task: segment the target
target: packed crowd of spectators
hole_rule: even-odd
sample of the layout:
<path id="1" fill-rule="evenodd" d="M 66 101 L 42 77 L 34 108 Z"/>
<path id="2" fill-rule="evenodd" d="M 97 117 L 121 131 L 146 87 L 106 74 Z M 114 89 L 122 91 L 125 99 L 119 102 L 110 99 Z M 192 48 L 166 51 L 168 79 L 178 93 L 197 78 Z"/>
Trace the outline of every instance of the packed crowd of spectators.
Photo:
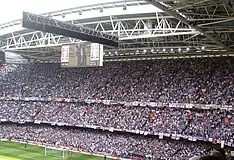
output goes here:
<path id="1" fill-rule="evenodd" d="M 1 101 L 0 110 L 0 118 L 7 118 L 13 121 L 29 121 L 27 120 L 55 123 L 62 123 L 74 126 L 84 126 L 88 125 L 127 130 L 152 132 L 157 133 L 180 134 L 189 136 L 211 138 L 218 140 L 223 140 L 227 142 L 234 142 L 234 117 L 233 112 L 225 110 L 206 110 L 192 109 L 174 108 L 162 107 L 164 108 L 157 107 L 153 108 L 151 107 L 114 105 L 110 106 L 102 104 L 69 103 L 49 102 L 39 102 L 5 101 Z"/>
<path id="2" fill-rule="evenodd" d="M 234 89 L 234 58 L 226 58 L 188 59 L 145 61 L 115 62 L 105 63 L 104 67 L 86 68 L 61 68 L 59 64 L 35 64 L 19 65 L 17 69 L 8 74 L 4 78 L 0 83 L 0 95 L 31 97 L 73 97 L 81 99 L 103 99 L 129 101 L 145 101 L 168 102 L 195 103 L 206 104 L 229 105 L 234 105 Z"/>
<path id="3" fill-rule="evenodd" d="M 148 61 L 114 62 L 106 63 L 104 67 L 88 68 L 61 68 L 59 64 L 33 64 L 7 65 L 0 67 L 0 97 L 37 97 L 76 98 L 80 100 L 89 99 L 98 99 L 128 101 L 145 101 L 171 103 L 191 103 L 225 105 L 234 105 L 234 58 L 209 58 L 207 59 L 191 59 Z M 226 110 L 212 109 L 197 109 L 141 106 L 107 105 L 97 103 L 89 104 L 82 102 L 77 103 L 45 102 L 34 101 L 26 102 L 21 100 L 15 101 L 7 101 L 0 99 L 0 121 L 26 122 L 39 121 L 54 123 L 64 123 L 74 126 L 85 126 L 92 125 L 125 130 L 144 131 L 158 133 L 178 134 L 196 137 L 212 138 L 217 140 L 234 143 L 234 116 L 232 112 Z M 163 159 L 170 157 L 174 159 L 186 159 L 194 155 L 199 155 L 207 152 L 207 146 L 193 143 L 186 143 L 177 141 L 161 140 L 154 138 L 147 138 L 143 136 L 109 133 L 78 129 L 65 129 L 62 127 L 56 127 L 28 125 L 5 125 L 0 122 L 0 136 L 11 138 L 33 140 L 47 143 L 58 144 L 86 149 L 87 151 L 100 152 L 104 152 L 116 156 L 126 157 L 132 154 L 143 156 L 147 155 Z"/>
<path id="4" fill-rule="evenodd" d="M 12 65 L 2 64 L 0 62 L 0 80 L 4 79 L 5 75 L 6 75 L 10 72 L 15 71 L 13 70 L 17 69 L 17 66 L 19 65 L 10 64 Z"/>
<path id="5" fill-rule="evenodd" d="M 18 111 L 20 106 L 18 102 L 16 101 L 7 101 L 9 102 L 0 101 L 0 119 L 10 119 L 8 120 L 14 119 L 16 114 L 17 114 Z"/>
<path id="6" fill-rule="evenodd" d="M 7 67 L 5 68 L 9 68 L 9 70 L 4 72 L 5 73 L 1 80 L 0 81 L 0 96 L 11 96 L 18 97 L 22 95 L 22 90 L 23 88 L 27 83 L 29 79 L 30 75 L 30 70 L 32 70 L 32 66 L 30 65 L 22 65 L 10 64 L 5 66 Z"/>
<path id="7" fill-rule="evenodd" d="M 78 148 L 90 152 L 112 155 L 118 157 L 141 157 L 145 159 L 168 159 L 170 158 L 174 160 L 186 160 L 195 155 L 203 155 L 207 154 L 210 149 L 207 145 L 200 143 L 183 142 L 179 141 L 165 140 L 160 140 L 155 138 L 149 137 L 123 135 L 112 133 L 98 131 L 94 131 L 78 129 L 70 129 L 66 128 L 45 126 L 33 125 L 24 125 L 4 124 L 0 124 L 0 135 L 5 138 L 12 139 L 18 139 L 42 142 L 46 144 L 50 144 Z"/>

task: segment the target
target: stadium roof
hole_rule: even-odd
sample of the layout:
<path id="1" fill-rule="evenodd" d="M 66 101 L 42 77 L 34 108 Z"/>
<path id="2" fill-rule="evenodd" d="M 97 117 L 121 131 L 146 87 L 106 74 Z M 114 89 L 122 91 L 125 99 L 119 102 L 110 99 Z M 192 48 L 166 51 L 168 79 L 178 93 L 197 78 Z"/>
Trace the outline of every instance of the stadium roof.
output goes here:
<path id="1" fill-rule="evenodd" d="M 138 58 L 147 58 L 164 55 L 172 56 L 191 55 L 210 55 L 219 54 L 228 56 L 233 55 L 234 43 L 234 9 L 234 2 L 230 0 L 159 0 L 161 3 L 149 0 L 124 0 L 120 1 L 106 0 L 101 1 L 93 0 L 82 1 L 64 0 L 60 0 L 61 3 L 55 3 L 58 1 L 52 0 L 48 1 L 44 0 L 33 0 L 35 1 L 23 0 L 26 4 L 23 8 L 19 9 L 21 5 L 22 1 L 17 4 L 12 5 L 13 0 L 8 0 L 7 3 L 10 7 L 4 7 L 5 13 L 1 15 L 0 22 L 4 22 L 6 16 L 15 19 L 13 13 L 19 17 L 22 15 L 21 11 L 23 10 L 34 13 L 49 12 L 43 16 L 50 16 L 53 18 L 71 23 L 90 27 L 103 32 L 117 35 L 120 39 L 119 48 L 112 48 L 105 46 L 104 50 L 106 59 L 113 58 L 121 59 Z M 0 45 L 2 49 L 9 50 L 27 55 L 31 58 L 40 58 L 41 54 L 45 55 L 43 59 L 50 60 L 59 60 L 60 54 L 60 45 L 77 42 L 77 40 L 68 37 L 26 29 L 21 27 L 21 19 L 7 23 L 0 23 Z M 12 8 L 9 11 L 5 8 Z"/>
<path id="2" fill-rule="evenodd" d="M 36 14 L 40 14 L 58 10 L 64 10 L 62 9 L 72 8 L 80 6 L 95 4 L 99 3 L 103 3 L 115 1 L 117 0 L 7 0 L 3 2 L 5 3 L 3 4 L 2 4 L 0 12 L 0 24 L 22 18 L 22 12 L 24 11 L 31 12 Z"/>

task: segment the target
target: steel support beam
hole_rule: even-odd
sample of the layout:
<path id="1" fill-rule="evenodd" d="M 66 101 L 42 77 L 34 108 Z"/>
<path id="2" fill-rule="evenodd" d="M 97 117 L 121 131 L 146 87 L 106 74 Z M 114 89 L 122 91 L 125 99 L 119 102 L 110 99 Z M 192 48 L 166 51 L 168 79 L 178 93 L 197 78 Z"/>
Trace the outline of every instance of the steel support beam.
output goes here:
<path id="1" fill-rule="evenodd" d="M 114 35 L 109 34 L 82 26 L 83 25 L 77 25 L 65 22 L 64 22 L 46 17 L 40 16 L 26 12 L 23 12 L 23 21 L 22 23 L 25 28 L 33 29 L 37 30 L 44 31 L 51 33 L 60 34 L 66 36 L 83 40 L 91 41 L 92 42 L 99 43 L 116 47 L 118 46 L 118 37 Z"/>
<path id="2" fill-rule="evenodd" d="M 175 18 L 171 19 L 172 16 L 163 16 L 156 12 L 154 16 L 137 15 L 137 19 L 135 16 L 120 18 L 116 18 L 115 16 L 111 16 L 103 21 L 97 21 L 99 20 L 84 22 L 86 23 L 81 22 L 78 24 L 74 22 L 73 24 L 77 25 L 81 25 L 85 27 L 92 28 L 103 33 L 115 35 L 119 35 L 120 44 L 129 41 L 137 44 L 139 40 L 141 42 L 144 38 L 144 42 L 147 38 L 147 42 L 139 44 L 141 46 L 145 45 L 147 47 L 150 42 L 157 41 L 161 41 L 163 37 L 167 39 L 166 41 L 169 42 L 172 40 L 174 41 L 172 37 L 176 37 L 180 36 L 183 40 L 191 36 L 188 35 L 196 35 L 200 33 L 180 21 L 175 22 L 174 19 Z M 6 44 L 1 47 L 7 49 L 23 49 L 27 48 L 29 49 L 33 48 L 58 46 L 64 44 L 76 43 L 78 39 L 65 37 L 60 35 L 49 33 L 45 33 L 41 31 L 35 31 L 15 35 L 17 34 L 12 33 L 10 37 L 9 35 L 6 40 Z"/>
<path id="3" fill-rule="evenodd" d="M 212 25 L 216 24 L 223 23 L 231 21 L 234 21 L 234 18 L 230 18 L 228 19 L 217 21 L 212 22 L 208 23 L 200 24 L 198 25 L 199 27 L 204 26 Z"/>
<path id="4" fill-rule="evenodd" d="M 148 2 L 149 2 L 149 3 L 163 11 L 167 14 L 172 16 L 179 20 L 188 25 L 192 28 L 196 30 L 206 37 L 211 40 L 218 45 L 226 49 L 230 49 L 228 47 L 221 42 L 204 31 L 199 27 L 194 25 L 187 20 L 188 19 L 184 17 L 178 13 L 168 9 L 167 7 L 163 5 L 159 2 L 157 2 L 154 0 L 144 0 Z"/>

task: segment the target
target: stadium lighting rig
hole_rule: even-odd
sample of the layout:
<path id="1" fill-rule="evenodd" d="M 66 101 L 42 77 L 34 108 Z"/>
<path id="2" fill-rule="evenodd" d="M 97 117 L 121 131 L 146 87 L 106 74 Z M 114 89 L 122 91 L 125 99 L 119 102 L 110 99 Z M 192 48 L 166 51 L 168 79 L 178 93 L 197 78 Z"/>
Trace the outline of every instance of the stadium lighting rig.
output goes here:
<path id="1" fill-rule="evenodd" d="M 105 33 L 104 33 L 100 31 L 85 27 L 81 25 L 77 25 L 57 20 L 47 17 L 41 16 L 34 14 L 26 12 L 23 12 L 23 15 L 22 26 L 29 29 L 39 30 L 40 31 L 47 32 L 74 38 L 82 40 L 87 41 L 93 42 L 105 45 L 116 47 L 118 47 L 118 36 L 113 35 Z"/>

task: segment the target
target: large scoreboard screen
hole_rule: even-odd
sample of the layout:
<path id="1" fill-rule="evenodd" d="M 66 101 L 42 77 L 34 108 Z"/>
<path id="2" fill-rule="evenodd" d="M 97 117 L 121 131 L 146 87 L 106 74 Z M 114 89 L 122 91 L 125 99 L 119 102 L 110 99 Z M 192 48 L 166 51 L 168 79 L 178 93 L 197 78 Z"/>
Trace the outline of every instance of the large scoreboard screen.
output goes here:
<path id="1" fill-rule="evenodd" d="M 77 44 L 63 45 L 61 48 L 61 66 L 64 67 L 88 67 L 103 66 L 103 45 L 96 43 L 79 43 Z"/>

